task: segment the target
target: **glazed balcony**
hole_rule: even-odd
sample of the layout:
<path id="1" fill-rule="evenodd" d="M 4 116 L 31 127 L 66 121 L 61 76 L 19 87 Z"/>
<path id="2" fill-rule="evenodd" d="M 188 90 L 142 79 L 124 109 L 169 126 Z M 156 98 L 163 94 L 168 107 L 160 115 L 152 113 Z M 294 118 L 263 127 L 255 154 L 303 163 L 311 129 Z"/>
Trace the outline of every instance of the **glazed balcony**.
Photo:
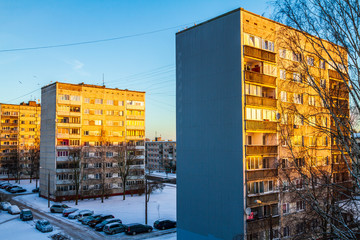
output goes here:
<path id="1" fill-rule="evenodd" d="M 328 70 L 329 78 L 340 80 L 343 80 L 341 75 L 335 70 L 328 69 L 330 70 Z M 342 76 L 345 77 L 345 74 Z"/>
<path id="2" fill-rule="evenodd" d="M 249 46 L 244 46 L 244 56 L 252 57 L 255 58 L 275 63 L 276 61 L 276 55 L 275 53 L 264 50 L 257 48 Z"/>
<path id="3" fill-rule="evenodd" d="M 255 219 L 247 222 L 247 228 L 249 229 L 249 233 L 252 229 L 255 229 L 260 230 L 258 229 L 266 230 L 270 229 L 270 216 L 266 216 L 266 217 L 258 219 Z M 272 226 L 273 228 L 277 228 L 279 225 L 279 216 L 273 216 L 271 219 Z"/>
<path id="4" fill-rule="evenodd" d="M 256 72 L 249 71 L 245 71 L 245 81 L 262 84 L 267 85 L 272 87 L 276 87 L 276 77 L 271 76 L 263 74 Z"/>
<path id="5" fill-rule="evenodd" d="M 247 170 L 246 173 L 246 177 L 247 181 L 253 181 L 270 178 L 277 178 L 278 176 L 278 170 L 276 169 L 259 169 L 257 170 Z"/>
<path id="6" fill-rule="evenodd" d="M 138 116 L 140 115 L 126 115 L 126 119 L 133 120 L 144 120 L 145 118 L 145 116 L 143 115 Z"/>
<path id="7" fill-rule="evenodd" d="M 264 194 L 259 194 L 252 196 L 247 196 L 247 207 L 256 207 L 260 205 L 257 202 L 256 204 L 256 200 L 260 200 L 262 204 L 267 205 L 274 204 L 279 202 L 279 196 L 278 191 L 273 191 L 275 192 Z"/>
<path id="8" fill-rule="evenodd" d="M 349 97 L 349 92 L 345 90 L 334 89 L 330 89 L 330 94 L 332 97 L 343 98 L 348 99 Z"/>
<path id="9" fill-rule="evenodd" d="M 277 106 L 277 100 L 272 98 L 268 98 L 256 96 L 246 95 L 246 105 L 256 106 L 271 107 L 276 108 Z"/>
<path id="10" fill-rule="evenodd" d="M 248 145 L 244 148 L 246 148 L 246 155 L 265 155 L 278 154 L 278 146 L 276 145 Z"/>
<path id="11" fill-rule="evenodd" d="M 258 121 L 246 120 L 246 131 L 270 131 L 272 132 L 277 131 L 277 122 L 263 121 Z"/>

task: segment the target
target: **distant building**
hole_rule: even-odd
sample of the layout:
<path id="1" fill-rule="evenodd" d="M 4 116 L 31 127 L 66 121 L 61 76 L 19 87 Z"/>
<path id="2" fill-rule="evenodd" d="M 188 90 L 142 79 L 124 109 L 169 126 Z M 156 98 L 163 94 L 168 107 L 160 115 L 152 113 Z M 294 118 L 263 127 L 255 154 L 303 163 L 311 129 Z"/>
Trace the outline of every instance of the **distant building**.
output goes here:
<path id="1" fill-rule="evenodd" d="M 69 84 L 56 82 L 42 88 L 42 97 L 43 109 L 42 114 L 40 176 L 40 190 L 41 196 L 45 197 L 49 195 L 51 199 L 60 200 L 74 197 L 76 187 L 79 181 L 75 174 L 80 174 L 80 193 L 81 197 L 101 196 L 104 188 L 107 195 L 122 194 L 122 183 L 118 169 L 118 163 L 115 157 L 117 147 L 124 143 L 133 147 L 137 162 L 131 168 L 130 175 L 126 183 L 126 190 L 133 191 L 143 187 L 144 171 L 144 154 L 145 148 L 144 144 L 145 132 L 145 92 L 105 88 L 105 86 L 100 86 L 84 84 Z M 80 164 L 74 164 L 70 156 L 79 149 Z M 80 173 L 75 173 L 78 168 Z"/>
<path id="2" fill-rule="evenodd" d="M 31 164 L 39 164 L 31 160 L 31 152 L 39 148 L 40 140 L 40 126 L 41 106 L 34 101 L 30 101 L 27 103 L 22 102 L 18 105 L 12 104 L 0 104 L 0 132 L 1 136 L 0 145 L 0 178 L 28 178 L 35 167 Z"/>
<path id="3" fill-rule="evenodd" d="M 156 137 L 154 141 L 149 141 L 145 142 L 145 157 L 146 169 L 151 171 L 152 170 L 164 171 L 175 172 L 176 170 L 176 141 L 172 141 L 170 140 L 166 141 L 162 141 L 161 138 Z"/>

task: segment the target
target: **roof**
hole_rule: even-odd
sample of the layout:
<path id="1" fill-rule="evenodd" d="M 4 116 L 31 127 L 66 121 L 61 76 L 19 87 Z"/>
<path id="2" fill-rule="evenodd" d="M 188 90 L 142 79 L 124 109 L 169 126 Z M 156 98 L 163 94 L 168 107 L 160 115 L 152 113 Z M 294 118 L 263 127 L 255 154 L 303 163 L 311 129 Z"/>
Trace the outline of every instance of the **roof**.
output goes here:
<path id="1" fill-rule="evenodd" d="M 42 89 L 53 86 L 57 84 L 61 84 L 75 86 L 80 87 L 78 86 L 85 87 L 95 88 L 104 89 L 120 91 L 136 92 L 139 93 L 145 93 L 145 91 L 140 91 L 124 89 L 112 88 L 106 88 L 106 86 L 105 85 L 101 86 L 102 85 L 96 85 L 81 83 L 77 84 L 69 83 L 57 82 L 53 82 L 55 83 L 52 83 L 42 87 L 41 89 Z"/>

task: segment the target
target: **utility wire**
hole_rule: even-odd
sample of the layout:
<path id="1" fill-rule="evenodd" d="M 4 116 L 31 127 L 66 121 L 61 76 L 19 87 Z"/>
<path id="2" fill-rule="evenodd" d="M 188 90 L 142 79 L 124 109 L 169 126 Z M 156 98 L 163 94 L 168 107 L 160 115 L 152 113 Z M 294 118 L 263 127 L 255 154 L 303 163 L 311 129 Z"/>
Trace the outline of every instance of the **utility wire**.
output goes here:
<path id="1" fill-rule="evenodd" d="M 192 23 L 187 23 L 189 24 L 184 24 L 166 28 L 141 33 L 116 37 L 104 39 L 94 40 L 79 42 L 62 44 L 32 47 L 21 48 L 5 49 L 0 49 L 0 53 L 3 52 L 8 52 L 23 51 L 34 50 L 43 49 L 56 48 L 74 46 L 90 44 L 105 42 L 113 41 L 118 40 L 136 37 L 157 33 L 185 26 L 186 26 Z"/>

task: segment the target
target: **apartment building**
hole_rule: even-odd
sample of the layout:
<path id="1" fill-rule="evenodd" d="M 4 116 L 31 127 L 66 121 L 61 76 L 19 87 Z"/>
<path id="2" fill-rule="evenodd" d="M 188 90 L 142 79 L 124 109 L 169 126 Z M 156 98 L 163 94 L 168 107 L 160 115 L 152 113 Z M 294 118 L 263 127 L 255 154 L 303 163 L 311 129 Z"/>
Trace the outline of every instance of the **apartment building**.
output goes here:
<path id="1" fill-rule="evenodd" d="M 145 141 L 145 159 L 146 169 L 150 171 L 154 170 L 161 171 L 167 171 L 172 172 L 176 171 L 176 141 L 170 141 L 172 140 L 165 141 L 161 140 L 161 137 L 156 137 L 154 141 Z"/>
<path id="2" fill-rule="evenodd" d="M 34 168 L 33 164 L 39 164 L 34 162 L 31 157 L 32 152 L 39 148 L 40 140 L 40 126 L 41 106 L 35 101 L 30 101 L 27 103 L 23 102 L 18 105 L 12 104 L 0 104 L 0 138 L 0 165 L 1 172 L 0 174 L 1 178 L 10 178 L 14 179 L 23 178 L 27 178 L 31 175 L 33 175 Z"/>
<path id="3" fill-rule="evenodd" d="M 112 89 L 101 86 L 83 84 L 71 84 L 55 82 L 42 88 L 42 97 L 43 107 L 42 116 L 40 170 L 40 190 L 41 196 L 56 200 L 60 200 L 74 197 L 78 184 L 81 198 L 101 196 L 104 192 L 107 195 L 122 194 L 123 190 L 117 161 L 118 147 L 125 144 L 132 148 L 131 152 L 136 160 L 132 165 L 126 185 L 127 192 L 143 188 L 144 171 L 145 110 L 145 93 L 136 91 Z M 78 162 L 74 163 L 73 156 L 77 156 Z"/>
<path id="4" fill-rule="evenodd" d="M 303 220 L 307 215 L 305 202 L 296 194 L 302 191 L 304 180 L 294 169 L 310 166 L 324 172 L 329 171 L 333 163 L 340 163 L 336 143 L 317 127 L 329 128 L 333 127 L 333 123 L 316 91 L 310 85 L 310 80 L 305 78 L 300 62 L 307 61 L 312 80 L 320 81 L 320 85 L 331 94 L 332 101 L 342 102 L 344 118 L 349 118 L 349 97 L 341 83 L 339 74 L 321 60 L 309 53 L 301 54 L 285 44 L 284 31 L 296 32 L 296 30 L 242 9 L 238 9 L 179 32 L 176 36 L 177 92 L 177 128 L 178 158 L 177 187 L 178 239 L 279 239 L 297 236 L 305 231 Z M 348 177 L 346 170 L 339 164 L 335 171 L 334 179 L 345 182 Z"/>

